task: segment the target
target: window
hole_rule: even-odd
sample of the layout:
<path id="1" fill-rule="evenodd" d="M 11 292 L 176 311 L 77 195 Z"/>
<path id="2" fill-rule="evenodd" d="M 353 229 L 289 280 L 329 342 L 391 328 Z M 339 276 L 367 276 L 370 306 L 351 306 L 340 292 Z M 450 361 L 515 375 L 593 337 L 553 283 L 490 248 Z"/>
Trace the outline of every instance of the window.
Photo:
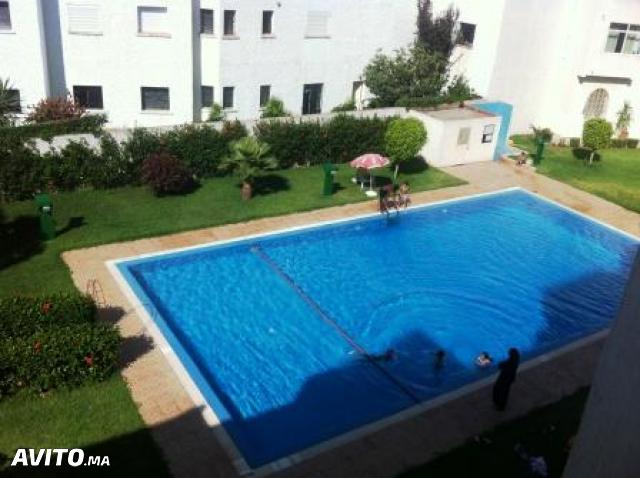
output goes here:
<path id="1" fill-rule="evenodd" d="M 102 86 L 73 86 L 73 96 L 78 103 L 86 108 L 93 109 L 103 109 L 103 103 Z"/>
<path id="2" fill-rule="evenodd" d="M 234 87 L 223 87 L 223 105 L 222 105 L 224 109 L 228 109 L 233 108 L 234 104 Z"/>
<path id="3" fill-rule="evenodd" d="M 143 34 L 166 36 L 168 35 L 169 27 L 168 29 L 167 11 L 167 7 L 138 7 L 138 33 Z"/>
<path id="4" fill-rule="evenodd" d="M 309 11 L 307 15 L 307 23 L 305 36 L 308 38 L 328 38 L 328 26 L 329 12 L 323 11 Z"/>
<path id="5" fill-rule="evenodd" d="M 463 127 L 459 129 L 457 144 L 460 146 L 467 145 L 469 144 L 470 134 L 470 127 Z"/>
<path id="6" fill-rule="evenodd" d="M 271 93 L 271 86 L 269 85 L 261 85 L 260 88 L 260 107 L 264 107 L 270 99 Z"/>
<path id="7" fill-rule="evenodd" d="M 12 27 L 11 22 L 9 5 L 9 1 L 0 1 L 0 30 L 11 30 Z"/>
<path id="8" fill-rule="evenodd" d="M 13 113 L 20 113 L 21 111 L 20 91 L 16 89 L 8 89 L 7 92 L 8 96 L 7 103 L 7 111 Z"/>
<path id="9" fill-rule="evenodd" d="M 617 23 L 610 23 L 609 31 L 605 48 L 605 52 L 617 53 L 640 54 L 640 25 Z"/>
<path id="10" fill-rule="evenodd" d="M 213 106 L 214 98 L 214 88 L 211 86 L 201 86 L 201 97 L 202 107 L 206 108 Z"/>
<path id="11" fill-rule="evenodd" d="M 214 35 L 214 11 L 210 9 L 200 9 L 200 33 L 205 34 Z"/>
<path id="12" fill-rule="evenodd" d="M 262 35 L 273 35 L 273 11 L 268 11 L 264 10 L 262 17 Z"/>
<path id="13" fill-rule="evenodd" d="M 306 84 L 303 88 L 303 101 L 302 114 L 317 114 L 321 113 L 322 94 L 323 84 Z"/>
<path id="14" fill-rule="evenodd" d="M 586 101 L 583 113 L 585 119 L 604 117 L 606 113 L 608 105 L 609 95 L 607 91 L 602 88 L 598 88 L 591 93 Z"/>
<path id="15" fill-rule="evenodd" d="M 475 24 L 461 22 L 460 24 L 457 41 L 457 44 L 467 46 L 473 46 L 475 36 L 476 26 Z"/>
<path id="16" fill-rule="evenodd" d="M 141 90 L 142 110 L 169 110 L 170 108 L 169 88 L 159 87 L 142 87 Z"/>
<path id="17" fill-rule="evenodd" d="M 236 23 L 236 10 L 224 10 L 224 36 L 234 36 L 236 33 L 235 23 Z"/>
<path id="18" fill-rule="evenodd" d="M 486 125 L 483 130 L 482 143 L 491 143 L 493 140 L 495 125 Z"/>
<path id="19" fill-rule="evenodd" d="M 92 34 L 100 34 L 101 32 L 100 6 L 95 4 L 68 4 L 67 9 L 69 29 L 69 33 Z"/>

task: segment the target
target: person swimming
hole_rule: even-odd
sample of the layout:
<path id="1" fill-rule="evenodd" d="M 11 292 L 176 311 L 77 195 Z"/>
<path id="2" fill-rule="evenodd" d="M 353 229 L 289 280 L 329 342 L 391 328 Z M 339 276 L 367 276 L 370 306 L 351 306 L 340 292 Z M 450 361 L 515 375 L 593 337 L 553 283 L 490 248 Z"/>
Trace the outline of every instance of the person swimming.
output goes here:
<path id="1" fill-rule="evenodd" d="M 441 369 L 444 365 L 444 361 L 446 356 L 446 352 L 444 350 L 440 349 L 435 352 L 434 367 L 436 369 Z"/>
<path id="2" fill-rule="evenodd" d="M 492 364 L 493 360 L 491 356 L 486 351 L 482 351 L 476 358 L 474 362 L 477 366 L 481 368 L 485 368 Z"/>
<path id="3" fill-rule="evenodd" d="M 395 360 L 397 357 L 396 353 L 393 349 L 389 349 L 384 352 L 385 353 L 379 354 L 368 354 L 368 358 L 374 361 L 381 362 L 387 362 Z"/>

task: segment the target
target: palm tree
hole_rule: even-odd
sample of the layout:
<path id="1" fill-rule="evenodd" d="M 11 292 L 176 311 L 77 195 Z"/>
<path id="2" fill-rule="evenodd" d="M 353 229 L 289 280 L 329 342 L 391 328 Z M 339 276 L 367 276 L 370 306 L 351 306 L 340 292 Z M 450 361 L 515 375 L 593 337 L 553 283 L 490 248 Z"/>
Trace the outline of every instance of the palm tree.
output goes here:
<path id="1" fill-rule="evenodd" d="M 223 169 L 230 171 L 236 174 L 241 178 L 242 184 L 242 199 L 247 200 L 252 197 L 254 179 L 263 171 L 277 168 L 277 161 L 270 153 L 270 146 L 260 141 L 253 137 L 246 137 L 231 143 L 231 155 L 224 159 L 221 165 Z"/>
<path id="2" fill-rule="evenodd" d="M 19 107 L 19 101 L 15 94 L 9 79 L 3 80 L 0 79 L 0 126 L 8 126 L 12 124 L 13 119 L 12 115 Z"/>
<path id="3" fill-rule="evenodd" d="M 633 109 L 628 101 L 623 102 L 623 106 L 617 113 L 616 129 L 618 133 L 620 139 L 626 139 L 628 136 L 628 129 L 631 123 L 632 119 L 632 113 Z"/>

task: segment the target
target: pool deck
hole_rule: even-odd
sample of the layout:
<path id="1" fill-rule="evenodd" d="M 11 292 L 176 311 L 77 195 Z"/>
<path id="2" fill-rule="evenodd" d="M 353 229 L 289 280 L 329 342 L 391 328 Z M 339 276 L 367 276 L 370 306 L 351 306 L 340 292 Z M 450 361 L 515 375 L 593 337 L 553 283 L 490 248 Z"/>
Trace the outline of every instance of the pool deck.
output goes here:
<path id="1" fill-rule="evenodd" d="M 122 373 L 142 416 L 162 450 L 175 477 L 239 477 L 238 470 L 213 431 L 211 416 L 195 403 L 172 367 L 165 347 L 152 338 L 153 333 L 144 324 L 141 312 L 133 307 L 106 266 L 105 261 L 305 225 L 375 212 L 377 200 L 153 238 L 71 251 L 62 254 L 78 289 L 85 291 L 90 280 L 98 280 L 107 306 L 100 311 L 106 320 L 116 320 L 124 339 Z M 269 476 L 288 477 L 389 477 L 422 463 L 480 433 L 558 399 L 590 383 L 604 339 L 602 337 L 557 356 L 541 358 L 536 365 L 522 370 L 513 388 L 508 409 L 502 413 L 492 410 L 490 384 L 473 387 L 467 393 L 408 414 L 405 418 L 326 450 L 297 463 L 292 463 Z M 414 204 L 428 203 L 518 186 L 541 195 L 636 236 L 640 236 L 640 215 L 565 184 L 537 174 L 528 167 L 517 167 L 507 161 L 443 168 L 447 172 L 466 180 L 468 185 L 412 194 Z"/>

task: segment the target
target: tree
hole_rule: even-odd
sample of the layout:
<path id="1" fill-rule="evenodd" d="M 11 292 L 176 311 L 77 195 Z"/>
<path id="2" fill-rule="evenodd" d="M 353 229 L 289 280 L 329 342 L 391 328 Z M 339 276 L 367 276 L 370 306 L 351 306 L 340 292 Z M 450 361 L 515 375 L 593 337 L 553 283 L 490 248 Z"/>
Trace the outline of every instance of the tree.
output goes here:
<path id="1" fill-rule="evenodd" d="M 215 122 L 220 121 L 224 119 L 224 112 L 222 107 L 217 103 L 213 103 L 211 107 L 210 112 L 208 117 L 208 121 Z"/>
<path id="2" fill-rule="evenodd" d="M 583 145 L 591 151 L 589 159 L 589 164 L 592 164 L 595 154 L 598 150 L 606 148 L 610 145 L 613 132 L 613 128 L 611 123 L 602 118 L 593 118 L 585 121 L 583 128 L 583 135 L 582 137 Z"/>
<path id="3" fill-rule="evenodd" d="M 27 122 L 39 123 L 52 121 L 56 121 L 79 118 L 85 115 L 86 109 L 70 95 L 67 96 L 53 97 L 43 99 L 36 105 L 31 113 L 27 117 Z"/>
<path id="4" fill-rule="evenodd" d="M 273 118 L 278 117 L 291 116 L 285 109 L 283 101 L 276 97 L 271 97 L 264 106 L 261 114 L 261 118 Z"/>
<path id="5" fill-rule="evenodd" d="M 408 49 L 404 48 L 397 50 L 393 56 L 389 56 L 378 53 L 365 68 L 364 72 L 365 82 L 367 86 L 375 96 L 374 106 L 393 106 L 402 100 L 413 98 L 431 98 L 440 96 L 447 83 L 449 67 L 448 61 L 439 54 L 430 52 L 418 44 L 414 44 Z"/>
<path id="6" fill-rule="evenodd" d="M 3 80 L 0 79 L 0 127 L 9 126 L 13 123 L 13 113 L 20 109 L 19 98 L 16 96 L 9 79 Z"/>
<path id="7" fill-rule="evenodd" d="M 427 140 L 427 133 L 422 122 L 415 118 L 397 118 L 390 123 L 385 134 L 385 149 L 392 163 L 395 167 L 394 174 L 394 180 L 396 179 L 399 169 L 401 163 L 415 158 Z"/>
<path id="8" fill-rule="evenodd" d="M 618 133 L 620 139 L 626 139 L 628 136 L 628 129 L 631 123 L 632 119 L 632 115 L 633 109 L 628 101 L 625 101 L 622 108 L 617 112 L 616 129 Z"/>
<path id="9" fill-rule="evenodd" d="M 447 101 L 452 102 L 461 102 L 478 96 L 473 89 L 464 75 L 460 74 L 455 76 L 447 88 L 446 95 Z"/>
<path id="10" fill-rule="evenodd" d="M 433 16 L 431 0 L 418 0 L 418 16 L 417 20 L 418 36 L 418 43 L 430 52 L 440 54 L 444 58 L 449 59 L 456 44 L 456 30 L 460 12 L 451 5 L 439 16 L 435 18 Z"/>
<path id="11" fill-rule="evenodd" d="M 277 168 L 277 161 L 271 154 L 271 150 L 269 145 L 260 141 L 253 137 L 246 137 L 232 143 L 230 147 L 231 151 L 231 155 L 224 159 L 222 163 L 222 168 L 238 175 L 242 182 L 242 197 L 245 201 L 252 197 L 255 178 L 263 171 Z"/>

